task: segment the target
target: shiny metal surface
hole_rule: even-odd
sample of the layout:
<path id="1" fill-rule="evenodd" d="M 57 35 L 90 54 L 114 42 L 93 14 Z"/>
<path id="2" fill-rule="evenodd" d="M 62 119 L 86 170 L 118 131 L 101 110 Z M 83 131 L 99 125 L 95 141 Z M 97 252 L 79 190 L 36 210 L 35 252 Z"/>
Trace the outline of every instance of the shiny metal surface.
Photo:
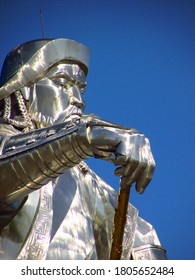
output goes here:
<path id="1" fill-rule="evenodd" d="M 123 249 L 123 239 L 126 221 L 127 221 L 127 216 L 130 193 L 130 190 L 131 186 L 128 187 L 128 189 L 126 185 L 126 188 L 120 188 L 120 190 L 118 196 L 118 200 L 117 200 L 115 213 L 113 225 L 113 234 L 111 251 L 110 255 L 110 259 L 113 260 L 120 260 L 121 258 L 122 253 Z"/>
<path id="2" fill-rule="evenodd" d="M 95 174 L 83 161 L 90 157 L 107 161 L 117 166 L 115 175 L 121 177 L 121 186 L 136 183 L 136 189 L 138 193 L 143 193 L 151 179 L 155 168 L 155 164 L 148 139 L 138 131 L 105 121 L 93 115 L 83 115 L 85 105 L 83 100 L 89 59 L 89 52 L 86 47 L 74 41 L 63 39 L 59 39 L 41 43 L 39 49 L 35 51 L 29 50 L 31 54 L 21 67 L 6 81 L 0 89 L 0 98 L 4 100 L 4 107 L 2 111 L 0 129 L 0 166 L 1 170 L 0 179 L 0 205 L 6 205 L 8 209 L 14 209 L 15 217 L 6 225 L 1 228 L 0 244 L 1 248 L 0 259 L 108 259 L 110 254 L 113 222 L 117 193 Z M 124 233 L 122 259 L 130 259 L 132 247 L 148 243 L 161 245 L 154 230 L 149 224 L 138 217 L 138 211 L 129 203 L 127 220 Z M 32 46 L 27 43 L 25 51 Z M 4 217 L 2 212 L 0 216 L 0 221 Z M 31 203 L 36 195 L 35 204 Z M 27 201 L 22 200 L 28 195 Z M 143 229 L 148 233 L 143 235 Z M 24 222 L 28 216 L 28 223 Z M 16 249 L 10 251 L 11 246 Z"/>
<path id="3" fill-rule="evenodd" d="M 45 71 L 50 69 L 54 65 L 64 61 L 68 61 L 71 63 L 76 61 L 84 71 L 86 75 L 87 74 L 89 63 L 89 49 L 84 45 L 72 40 L 62 38 L 49 41 L 45 45 L 45 40 L 44 40 L 44 45 L 37 50 L 30 58 L 21 62 L 21 66 L 13 76 L 11 76 L 7 82 L 7 78 L 3 78 L 1 82 L 0 93 L 0 100 L 8 96 L 12 93 L 20 89 L 25 86 L 30 86 L 44 76 L 46 72 Z M 31 50 L 32 46 L 27 41 L 25 52 L 29 52 L 31 55 L 32 51 Z M 13 58 L 12 65 L 14 65 L 14 59 L 23 49 L 19 47 L 18 52 L 13 54 Z M 11 63 L 9 61 L 5 61 L 6 64 Z M 1 76 L 4 76 L 4 73 L 1 73 Z M 4 65 L 2 72 L 5 67 Z"/>
<path id="4" fill-rule="evenodd" d="M 30 88 L 29 93 L 29 112 L 32 120 L 36 122 L 36 126 L 40 128 L 50 125 L 62 122 L 71 116 L 81 116 L 85 108 L 85 104 L 82 96 L 85 90 L 86 82 L 86 78 L 84 73 L 78 65 L 74 64 L 70 65 L 66 64 L 61 64 L 51 69 L 47 74 L 46 77 L 37 82 L 34 86 Z"/>
<path id="5" fill-rule="evenodd" d="M 61 175 L 67 170 L 90 156 L 90 152 L 83 145 L 83 150 L 76 146 L 77 144 L 76 134 L 78 130 L 78 124 L 71 122 L 73 123 L 65 123 L 55 126 L 51 129 L 43 129 L 39 131 L 30 132 L 26 135 L 22 134 L 15 136 L 9 137 L 9 144 L 4 146 L 3 152 L 1 156 L 1 171 L 3 175 L 0 178 L 1 189 L 0 192 L 0 199 L 8 204 L 27 195 L 33 191 L 38 189 L 49 182 L 51 180 Z M 78 150 L 81 150 L 79 155 Z M 89 153 L 89 156 L 85 151 Z"/>
<path id="6" fill-rule="evenodd" d="M 163 247 L 156 245 L 147 244 L 133 249 L 132 254 L 132 259 L 137 260 L 167 260 L 166 251 Z"/>
<path id="7" fill-rule="evenodd" d="M 22 44 L 10 51 L 6 57 L 2 67 L 1 75 L 0 80 L 0 87 L 8 82 L 18 71 L 34 54 L 52 39 L 46 39 L 42 40 L 33 40 L 27 43 Z"/>
<path id="8" fill-rule="evenodd" d="M 116 176 L 121 176 L 121 183 L 126 182 L 132 183 L 136 182 L 136 187 L 138 192 L 142 193 L 150 180 L 154 170 L 154 164 L 152 156 L 146 159 L 146 150 L 149 155 L 150 149 L 149 145 L 144 136 L 136 132 L 129 130 L 129 131 L 117 125 L 103 121 L 94 116 L 83 116 L 75 122 L 67 121 L 49 128 L 45 128 L 24 134 L 9 137 L 8 142 L 4 137 L 4 146 L 1 158 L 1 169 L 4 176 L 0 176 L 1 189 L 0 194 L 0 198 L 8 203 L 20 198 L 34 190 L 39 188 L 48 182 L 48 181 L 61 175 L 69 168 L 79 164 L 82 160 L 93 156 L 97 158 L 111 162 L 115 165 L 121 165 L 122 167 L 117 168 L 115 172 Z M 136 150 L 134 145 L 128 146 L 131 141 L 139 148 Z M 140 157 L 140 167 L 137 157 Z M 123 141 L 127 141 L 125 147 Z M 9 173 L 9 177 L 5 175 Z"/>

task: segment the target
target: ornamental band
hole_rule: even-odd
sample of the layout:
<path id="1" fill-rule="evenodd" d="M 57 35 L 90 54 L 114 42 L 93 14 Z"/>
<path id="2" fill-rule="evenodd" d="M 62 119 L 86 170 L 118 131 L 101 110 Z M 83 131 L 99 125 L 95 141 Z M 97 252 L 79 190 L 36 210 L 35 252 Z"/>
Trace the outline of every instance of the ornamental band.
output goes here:
<path id="1" fill-rule="evenodd" d="M 3 64 L 0 81 L 0 259 L 42 260 L 47 259 L 54 260 L 109 259 L 112 244 L 113 222 L 117 198 L 117 193 L 87 166 L 85 161 L 92 157 L 96 160 L 104 160 L 116 166 L 115 175 L 120 177 L 120 181 L 122 186 L 135 184 L 138 193 L 143 193 L 151 179 L 155 168 L 155 164 L 148 139 L 142 134 L 137 131 L 103 120 L 97 116 L 84 114 L 85 105 L 83 95 L 85 91 L 89 62 L 89 49 L 84 45 L 72 40 L 64 39 L 44 39 L 27 42 L 17 47 L 8 54 Z M 129 202 L 127 212 L 127 218 L 123 238 L 121 259 L 166 259 L 166 252 L 162 247 L 155 231 L 150 224 L 138 216 L 138 210 Z"/>

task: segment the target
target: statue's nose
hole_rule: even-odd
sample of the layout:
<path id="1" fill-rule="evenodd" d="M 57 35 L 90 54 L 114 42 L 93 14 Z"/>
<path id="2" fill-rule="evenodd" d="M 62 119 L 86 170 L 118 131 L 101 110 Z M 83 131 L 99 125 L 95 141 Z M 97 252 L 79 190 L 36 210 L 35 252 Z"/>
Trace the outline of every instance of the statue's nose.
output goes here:
<path id="1" fill-rule="evenodd" d="M 76 106 L 81 109 L 84 110 L 85 108 L 85 103 L 83 99 L 82 94 L 77 86 L 75 86 L 71 89 L 72 93 L 72 96 L 70 98 L 70 104 Z"/>

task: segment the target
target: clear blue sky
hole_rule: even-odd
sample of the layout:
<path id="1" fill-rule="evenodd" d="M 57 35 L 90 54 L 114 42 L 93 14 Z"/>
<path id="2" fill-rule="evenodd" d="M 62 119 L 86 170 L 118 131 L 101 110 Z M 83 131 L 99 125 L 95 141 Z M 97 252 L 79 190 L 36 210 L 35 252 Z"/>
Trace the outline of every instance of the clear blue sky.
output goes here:
<path id="1" fill-rule="evenodd" d="M 144 194 L 139 196 L 133 189 L 131 195 L 131 201 L 139 210 L 142 217 L 154 225 L 162 244 L 167 250 L 169 259 L 195 259 L 195 155 L 194 150 L 195 140 L 195 1 L 185 0 L 133 0 L 52 0 L 42 0 L 45 37 L 51 38 L 64 37 L 77 40 L 87 45 L 91 50 L 91 60 L 88 79 L 88 87 L 85 98 L 86 102 L 86 113 L 93 113 L 107 120 L 138 129 L 146 135 L 150 140 L 157 166 L 153 180 Z M 0 64 L 1 66 L 7 53 L 14 47 L 26 41 L 42 37 L 39 12 L 40 6 L 40 0 L 8 0 L 0 2 Z M 113 175 L 114 168 L 110 164 L 95 160 L 90 160 L 89 164 L 98 174 L 118 191 L 119 181 Z"/>

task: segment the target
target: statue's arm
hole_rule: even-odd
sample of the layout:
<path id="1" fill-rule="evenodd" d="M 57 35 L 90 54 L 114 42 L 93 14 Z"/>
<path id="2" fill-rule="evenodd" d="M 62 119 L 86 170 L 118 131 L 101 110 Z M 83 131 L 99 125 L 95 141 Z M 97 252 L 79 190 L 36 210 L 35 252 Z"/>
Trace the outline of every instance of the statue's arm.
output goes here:
<path id="1" fill-rule="evenodd" d="M 23 134 L 14 135 L 3 139 L 2 153 L 0 157 L 0 168 L 1 172 L 0 181 L 0 200 L 10 203 L 24 196 L 46 184 L 50 180 L 57 177 L 62 174 L 68 169 L 78 164 L 89 157 L 93 157 L 109 161 L 116 165 L 121 166 L 115 171 L 115 175 L 121 176 L 123 184 L 131 184 L 136 181 L 138 191 L 142 192 L 150 180 L 154 169 L 154 162 L 147 139 L 136 131 L 103 121 L 95 116 L 84 116 L 76 123 L 63 123 L 47 128 L 37 130 Z"/>
<path id="2" fill-rule="evenodd" d="M 53 179 L 61 175 L 68 169 L 76 165 L 85 159 L 93 156 L 89 149 L 88 149 L 81 143 L 76 142 L 79 136 L 80 123 L 62 123 L 51 127 L 35 130 L 30 132 L 7 137 L 4 137 L 3 142 L 3 147 L 1 147 L 2 153 L 0 157 L 0 168 L 1 172 L 0 181 L 0 200 L 10 204 L 18 199 L 27 195 L 33 191 L 38 189 Z"/>

